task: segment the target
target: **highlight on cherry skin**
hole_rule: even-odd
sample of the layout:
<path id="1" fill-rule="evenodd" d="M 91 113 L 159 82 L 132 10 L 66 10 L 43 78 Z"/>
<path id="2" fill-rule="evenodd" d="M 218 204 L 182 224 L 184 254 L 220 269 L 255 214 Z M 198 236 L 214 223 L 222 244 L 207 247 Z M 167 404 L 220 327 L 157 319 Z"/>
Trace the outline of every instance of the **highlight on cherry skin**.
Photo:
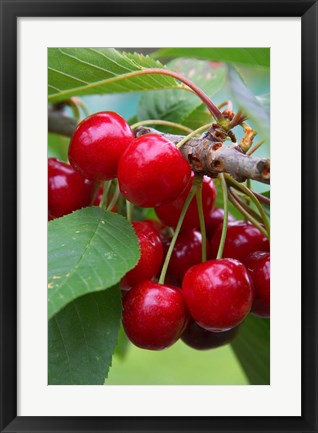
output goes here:
<path id="1" fill-rule="evenodd" d="M 105 111 L 93 114 L 81 121 L 74 132 L 70 143 L 68 155 L 71 165 L 84 176 L 93 180 L 108 180 L 117 177 L 117 169 L 120 157 L 124 151 L 134 140 L 134 135 L 128 123 L 117 113 Z"/>
<path id="2" fill-rule="evenodd" d="M 124 298 L 123 311 L 123 325 L 128 338 L 137 346 L 144 349 L 155 350 L 162 350 L 172 345 L 180 338 L 184 331 L 189 319 L 189 314 L 187 310 L 183 295 L 181 290 L 172 286 L 164 285 L 158 283 L 150 280 L 146 280 L 133 287 Z"/>
<path id="3" fill-rule="evenodd" d="M 55 158 L 48 158 L 48 211 L 49 219 L 53 219 L 57 217 L 61 217 L 83 207 L 89 206 L 92 198 L 94 183 L 81 175 L 81 174 L 74 170 L 72 166 Z"/>
<path id="4" fill-rule="evenodd" d="M 191 175 L 191 171 L 189 163 L 185 161 L 177 147 L 165 137 L 155 134 L 146 134 L 135 139 L 133 143 L 126 150 L 120 158 L 118 169 L 118 178 L 121 194 L 128 200 L 134 204 L 142 207 L 149 208 L 172 200 L 179 196 L 189 183 Z"/>
<path id="5" fill-rule="evenodd" d="M 240 324 L 248 314 L 250 312 L 254 298 L 254 289 L 249 275 L 244 265 L 235 259 L 219 259 L 205 262 L 190 268 L 185 275 L 182 284 L 182 288 L 187 306 L 191 315 L 198 325 L 209 331 L 217 332 L 226 331 Z"/>

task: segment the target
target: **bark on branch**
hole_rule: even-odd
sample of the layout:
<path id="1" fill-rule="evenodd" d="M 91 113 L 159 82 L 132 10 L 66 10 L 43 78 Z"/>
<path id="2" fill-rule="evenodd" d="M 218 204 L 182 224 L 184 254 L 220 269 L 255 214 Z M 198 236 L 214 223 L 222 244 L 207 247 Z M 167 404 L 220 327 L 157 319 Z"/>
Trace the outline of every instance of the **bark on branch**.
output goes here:
<path id="1" fill-rule="evenodd" d="M 239 182 L 242 182 L 249 178 L 255 180 L 265 183 L 270 183 L 270 160 L 265 158 L 249 157 L 242 152 L 237 145 L 227 145 L 220 142 L 211 141 L 206 133 L 203 137 L 193 138 L 184 144 L 180 149 L 183 156 L 190 164 L 192 169 L 197 173 L 207 175 L 213 178 L 217 177 L 220 172 L 228 173 Z M 134 132 L 136 137 L 149 133 L 155 133 L 163 135 L 176 144 L 182 140 L 184 136 L 162 133 L 152 128 L 137 127 Z"/>
<path id="2" fill-rule="evenodd" d="M 213 178 L 217 177 L 220 172 L 228 173 L 235 179 L 240 182 L 250 179 L 259 181 L 268 184 L 270 183 L 270 160 L 265 158 L 259 158 L 245 155 L 236 144 L 229 145 L 219 142 L 212 141 L 208 133 L 203 136 L 198 138 L 192 138 L 181 147 L 180 150 L 183 156 L 189 163 L 191 167 L 196 173 L 208 175 Z M 76 120 L 68 116 L 61 110 L 55 110 L 49 109 L 48 114 L 48 131 L 70 137 L 76 126 Z M 185 136 L 162 133 L 152 128 L 142 127 L 135 128 L 134 132 L 136 137 L 149 133 L 154 133 L 163 135 L 176 144 L 182 140 Z"/>

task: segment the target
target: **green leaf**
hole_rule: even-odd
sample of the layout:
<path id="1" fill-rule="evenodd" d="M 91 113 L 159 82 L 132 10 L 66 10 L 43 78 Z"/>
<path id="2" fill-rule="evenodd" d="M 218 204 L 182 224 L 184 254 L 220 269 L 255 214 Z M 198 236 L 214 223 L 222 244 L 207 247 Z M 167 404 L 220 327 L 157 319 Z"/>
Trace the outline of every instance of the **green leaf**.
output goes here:
<path id="1" fill-rule="evenodd" d="M 270 190 L 266 191 L 261 193 L 261 194 L 266 197 L 269 198 L 270 198 Z"/>
<path id="2" fill-rule="evenodd" d="M 154 53 L 153 57 L 157 58 L 164 57 L 188 57 L 214 61 L 220 61 L 230 63 L 234 63 L 265 67 L 270 67 L 270 48 L 163 48 Z"/>
<path id="3" fill-rule="evenodd" d="M 142 91 L 152 89 L 175 88 L 180 86 L 175 79 L 164 75 L 154 75 L 132 76 L 135 73 L 146 68 L 163 68 L 162 64 L 150 57 L 139 54 L 122 53 L 112 48 L 50 48 L 48 51 L 48 96 L 49 102 L 56 102 L 65 100 L 74 95 L 86 95 L 123 92 L 138 91 Z"/>
<path id="4" fill-rule="evenodd" d="M 48 136 L 48 157 L 55 157 L 62 161 L 68 161 L 68 152 L 69 138 L 64 137 L 60 135 L 49 133 Z"/>
<path id="5" fill-rule="evenodd" d="M 249 315 L 242 325 L 236 337 L 232 343 L 232 347 L 248 378 L 251 384 L 256 385 L 266 385 L 270 384 L 270 320 L 258 318 L 252 315 Z"/>
<path id="6" fill-rule="evenodd" d="M 265 140 L 269 140 L 269 129 L 270 119 L 269 112 L 244 84 L 241 78 L 235 69 L 229 66 L 229 82 L 232 92 L 234 98 L 245 115 L 255 123 L 257 130 L 262 133 Z"/>
<path id="7" fill-rule="evenodd" d="M 115 286 L 101 292 L 90 293 L 77 299 L 70 303 L 49 321 L 48 336 L 49 340 L 48 351 L 49 368 L 48 381 L 50 385 L 102 385 L 108 374 L 117 337 L 121 316 L 121 298 L 119 286 Z"/>
<path id="8" fill-rule="evenodd" d="M 194 123 L 198 124 L 202 118 L 210 120 L 212 115 L 207 114 L 201 101 L 198 96 L 188 91 L 178 89 L 172 89 L 168 90 L 156 91 L 145 93 L 140 100 L 138 108 L 138 120 L 155 119 L 161 119 L 181 123 L 185 122 L 190 124 L 192 120 L 192 114 L 194 114 Z M 226 75 L 226 68 L 222 66 L 215 68 L 208 62 L 199 61 L 188 59 L 179 59 L 171 62 L 167 65 L 168 68 L 180 73 L 191 80 L 200 87 L 210 96 L 211 96 L 221 89 L 224 83 Z M 170 129 L 164 128 L 160 129 L 170 132 Z M 202 126 L 201 122 L 198 126 Z"/>
<path id="9" fill-rule="evenodd" d="M 62 218 L 55 219 L 49 223 L 48 238 L 48 313 L 50 318 L 70 302 L 80 296 L 91 292 L 103 290 L 119 282 L 123 275 L 137 264 L 140 255 L 137 237 L 132 227 L 125 218 L 115 213 L 106 211 L 97 207 L 89 207 L 77 211 Z"/>
<path id="10" fill-rule="evenodd" d="M 193 112 L 191 112 L 189 116 L 184 119 L 182 123 L 183 125 L 188 127 L 191 129 L 195 130 L 211 121 L 211 114 L 208 110 L 206 106 L 204 104 L 200 104 Z"/>

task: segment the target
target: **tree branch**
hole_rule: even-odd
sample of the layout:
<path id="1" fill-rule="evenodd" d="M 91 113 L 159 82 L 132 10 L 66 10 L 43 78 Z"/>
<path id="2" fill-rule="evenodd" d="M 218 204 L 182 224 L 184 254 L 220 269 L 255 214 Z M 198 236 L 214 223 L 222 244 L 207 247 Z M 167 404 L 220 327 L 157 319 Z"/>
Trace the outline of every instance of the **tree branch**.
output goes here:
<path id="1" fill-rule="evenodd" d="M 192 138 L 181 147 L 180 150 L 184 158 L 189 162 L 192 170 L 201 175 L 205 174 L 213 178 L 217 177 L 219 173 L 228 173 L 235 179 L 240 182 L 250 179 L 259 181 L 268 184 L 270 183 L 270 160 L 265 158 L 259 158 L 245 155 L 236 144 L 232 145 L 226 145 L 219 142 L 212 141 L 210 134 L 204 134 L 204 136 L 197 138 Z M 76 120 L 68 116 L 61 110 L 48 109 L 48 131 L 70 137 L 76 127 Z M 160 132 L 156 129 L 140 126 L 135 129 L 134 132 L 136 137 L 149 133 L 154 133 L 163 135 L 176 144 L 182 140 L 185 136 L 168 134 Z"/>
<path id="2" fill-rule="evenodd" d="M 270 183 L 270 159 L 251 157 L 245 155 L 236 144 L 232 145 L 226 145 L 219 142 L 211 141 L 208 133 L 202 137 L 196 138 L 192 138 L 181 147 L 180 150 L 184 158 L 190 163 L 191 167 L 196 173 L 208 175 L 213 178 L 217 177 L 219 173 L 228 173 L 237 181 L 242 182 L 249 178 L 266 184 Z M 176 144 L 182 140 L 184 136 L 162 133 L 152 128 L 138 127 L 134 131 L 136 137 L 149 133 L 155 133 L 163 135 Z"/>

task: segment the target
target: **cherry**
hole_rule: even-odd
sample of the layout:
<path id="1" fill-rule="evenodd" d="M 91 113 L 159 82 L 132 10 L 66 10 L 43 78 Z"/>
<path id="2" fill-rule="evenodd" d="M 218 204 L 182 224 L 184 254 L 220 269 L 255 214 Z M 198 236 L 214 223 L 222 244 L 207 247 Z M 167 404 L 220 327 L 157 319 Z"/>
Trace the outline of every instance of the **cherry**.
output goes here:
<path id="1" fill-rule="evenodd" d="M 168 237 L 168 227 L 167 227 L 159 221 L 151 219 L 146 219 L 142 221 L 144 222 L 142 223 L 146 223 L 148 224 L 158 232 L 160 237 L 162 241 Z"/>
<path id="2" fill-rule="evenodd" d="M 164 137 L 156 134 L 147 134 L 137 138 L 126 150 L 120 159 L 118 170 L 118 179 L 121 193 L 127 199 L 138 206 L 145 207 L 151 207 L 175 199 L 186 187 L 190 179 L 191 171 L 189 164 L 184 160 L 178 148 L 170 141 Z"/>
<path id="3" fill-rule="evenodd" d="M 85 177 L 94 180 L 106 180 L 111 179 L 117 176 L 117 170 L 119 159 L 127 146 L 131 144 L 134 139 L 134 135 L 130 127 L 124 119 L 119 115 L 113 112 L 100 112 L 92 115 L 80 122 L 72 136 L 69 148 L 69 158 L 71 165 Z"/>
<path id="4" fill-rule="evenodd" d="M 248 271 L 251 276 L 254 286 L 255 292 L 255 297 L 254 302 L 252 306 L 251 312 L 258 316 L 268 318 L 270 317 L 270 255 L 269 253 L 257 251 L 250 254 L 246 257 L 243 261 Z"/>
<path id="5" fill-rule="evenodd" d="M 123 307 L 123 325 L 128 338 L 138 347 L 151 350 L 160 350 L 168 347 L 175 343 L 181 336 L 186 326 L 189 319 L 189 315 L 183 297 L 182 291 L 174 287 L 147 280 L 135 286 L 129 291 L 124 300 Z"/>
<path id="6" fill-rule="evenodd" d="M 69 164 L 60 161 L 55 158 L 48 158 L 48 206 L 49 220 L 66 215 L 76 210 L 90 205 L 94 186 L 93 182 L 85 178 L 74 170 Z"/>
<path id="7" fill-rule="evenodd" d="M 211 260 L 192 267 L 188 270 L 183 279 L 182 288 L 189 311 L 194 320 L 203 328 L 213 332 L 225 331 L 238 325 L 247 315 L 250 312 L 253 300 L 253 287 L 248 273 L 244 265 L 238 261 L 233 259 L 221 259 L 217 260 Z"/>
<path id="8" fill-rule="evenodd" d="M 168 278 L 175 278 L 177 282 L 181 284 L 185 273 L 192 266 L 201 263 L 202 259 L 202 236 L 200 232 L 194 229 L 185 230 L 180 233 L 175 244 L 169 263 L 167 274 Z M 164 249 L 166 253 L 172 240 L 170 239 L 164 243 Z M 207 243 L 207 257 L 209 257 L 210 251 L 209 245 Z"/>
<path id="9" fill-rule="evenodd" d="M 126 290 L 140 282 L 150 279 L 156 275 L 162 263 L 163 249 L 162 243 L 158 232 L 147 222 L 133 222 L 132 224 L 138 238 L 140 250 L 140 258 L 136 266 L 125 275 L 121 281 L 121 288 Z"/>
<path id="10" fill-rule="evenodd" d="M 194 349 L 199 350 L 205 350 L 217 348 L 225 345 L 231 342 L 238 332 L 239 326 L 233 328 L 223 332 L 214 332 L 208 331 L 200 326 L 191 318 L 184 332 L 181 337 L 181 339 L 185 344 Z"/>
<path id="11" fill-rule="evenodd" d="M 248 254 L 254 251 L 269 251 L 269 241 L 256 227 L 251 224 L 247 224 L 242 221 L 235 221 L 228 224 L 227 234 L 223 253 L 223 257 L 232 258 L 242 261 Z M 222 227 L 222 223 L 216 230 L 211 240 L 212 257 L 216 258 L 221 237 Z"/>
<path id="12" fill-rule="evenodd" d="M 205 216 L 206 233 L 209 238 L 212 236 L 220 224 L 223 224 L 224 216 L 224 209 L 220 208 L 214 208 L 209 211 Z M 235 219 L 231 213 L 228 213 L 228 221 L 234 223 Z"/>
<path id="13" fill-rule="evenodd" d="M 191 180 L 182 194 L 174 200 L 164 204 L 155 207 L 156 214 L 161 221 L 165 224 L 172 227 L 176 227 L 177 224 L 186 199 L 189 193 L 193 183 L 194 176 L 192 172 Z M 203 216 L 206 217 L 213 208 L 215 203 L 217 192 L 216 188 L 212 179 L 207 176 L 203 176 L 202 193 Z M 196 197 L 194 197 L 191 201 L 183 222 L 182 227 L 184 229 L 196 228 L 200 226 Z"/>

